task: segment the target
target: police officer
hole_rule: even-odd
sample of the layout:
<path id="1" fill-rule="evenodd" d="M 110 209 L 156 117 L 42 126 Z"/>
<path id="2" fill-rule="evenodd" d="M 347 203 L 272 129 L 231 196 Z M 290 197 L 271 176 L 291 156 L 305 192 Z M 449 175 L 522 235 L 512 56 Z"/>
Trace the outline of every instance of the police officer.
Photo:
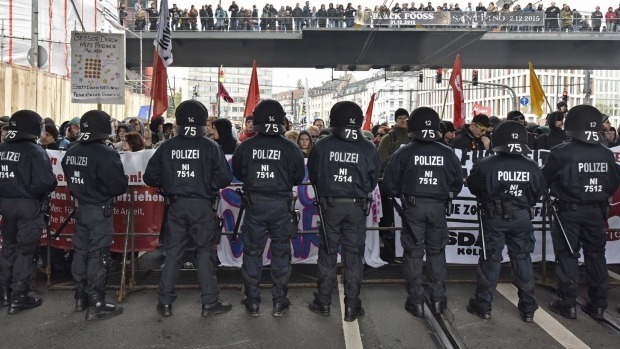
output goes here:
<path id="1" fill-rule="evenodd" d="M 442 314 L 446 306 L 445 283 L 447 276 L 445 250 L 448 240 L 448 229 L 446 219 L 446 204 L 461 191 L 463 184 L 463 174 L 460 162 L 453 149 L 439 142 L 442 138 L 439 115 L 433 109 L 426 107 L 419 107 L 411 113 L 408 124 L 409 135 L 413 140 L 395 152 L 386 168 L 383 183 L 388 196 L 401 198 L 407 223 L 403 223 L 401 242 L 405 252 L 405 277 L 407 281 L 408 298 L 404 308 L 418 318 L 423 316 L 424 291 L 422 270 L 424 254 L 426 250 L 431 283 L 430 290 L 433 312 L 438 315 Z"/>
<path id="2" fill-rule="evenodd" d="M 0 255 L 0 306 L 10 306 L 7 313 L 14 314 L 26 309 L 38 307 L 42 304 L 41 298 L 28 296 L 34 268 L 34 256 L 42 233 L 46 226 L 43 217 L 46 205 L 49 205 L 48 194 L 55 189 L 57 183 L 46 151 L 37 145 L 35 141 L 45 130 L 42 119 L 37 113 L 29 110 L 20 110 L 13 114 L 9 121 L 9 128 L 5 141 L 0 146 L 0 209 L 2 213 L 1 233 L 2 237 L 2 249 Z"/>
<path id="3" fill-rule="evenodd" d="M 530 153 L 527 131 L 523 125 L 515 121 L 504 121 L 497 126 L 492 135 L 492 148 L 495 154 L 480 160 L 475 163 L 470 174 L 467 178 L 467 184 L 471 193 L 477 197 L 482 216 L 481 233 L 485 248 L 479 260 L 475 298 L 470 299 L 466 310 L 484 319 L 491 319 L 493 292 L 498 282 L 504 245 L 508 247 L 508 254 L 518 290 L 519 299 L 518 308 L 523 322 L 532 322 L 534 313 L 538 307 L 534 292 L 534 279 L 532 263 L 530 255 L 533 251 L 535 243 L 534 232 L 530 215 L 530 207 L 534 205 L 543 192 L 545 184 L 541 170 L 534 161 L 525 156 Z"/>
<path id="4" fill-rule="evenodd" d="M 333 134 L 321 139 L 313 146 L 308 159 L 308 169 L 310 181 L 316 185 L 323 218 L 321 230 L 318 263 L 318 292 L 309 307 L 311 311 L 326 315 L 330 315 L 331 294 L 336 276 L 336 268 L 338 245 L 342 245 L 342 257 L 344 266 L 345 304 L 345 321 L 353 321 L 365 313 L 359 297 L 363 266 L 363 256 L 366 234 L 366 218 L 370 203 L 368 197 L 377 185 L 381 162 L 378 152 L 372 143 L 364 139 L 360 128 L 363 122 L 364 114 L 358 105 L 349 101 L 335 103 L 331 109 L 329 119 Z"/>
<path id="5" fill-rule="evenodd" d="M 605 254 L 606 235 L 604 229 L 604 221 L 607 215 L 608 200 L 616 190 L 620 182 L 620 171 L 612 151 L 601 144 L 602 138 L 600 132 L 603 117 L 597 108 L 586 105 L 579 105 L 570 109 L 564 120 L 564 129 L 570 140 L 552 148 L 542 170 L 552 195 L 558 199 L 554 206 L 558 209 L 559 222 L 554 220 L 552 230 L 552 237 L 557 264 L 558 290 L 559 299 L 550 304 L 551 310 L 569 319 L 576 319 L 576 301 L 578 286 L 578 260 L 580 247 L 583 247 L 588 285 L 589 300 L 583 311 L 595 319 L 601 319 L 607 304 L 607 294 L 609 286 Z"/>
<path id="6" fill-rule="evenodd" d="M 242 181 L 247 205 L 243 222 L 243 244 L 244 250 L 242 270 L 244 281 L 245 298 L 243 302 L 250 316 L 259 316 L 259 307 L 261 300 L 259 284 L 263 263 L 263 253 L 266 242 L 266 234 L 270 237 L 271 266 L 273 310 L 272 316 L 282 316 L 289 307 L 290 303 L 287 296 L 291 267 L 290 263 L 291 255 L 290 237 L 292 233 L 291 220 L 294 213 L 294 201 L 291 188 L 302 183 L 305 175 L 304 157 L 299 147 L 293 142 L 282 136 L 285 131 L 284 122 L 285 112 L 280 103 L 274 100 L 263 100 L 256 107 L 253 113 L 256 136 L 246 139 L 236 150 L 232 158 L 232 164 L 234 176 Z"/>
<path id="7" fill-rule="evenodd" d="M 128 183 L 119 154 L 105 143 L 112 131 L 111 117 L 106 113 L 98 110 L 92 110 L 85 113 L 80 120 L 80 133 L 76 142 L 66 153 L 62 161 L 62 166 L 69 190 L 74 198 L 76 214 L 75 232 L 72 239 L 75 252 L 72 264 L 72 272 L 75 282 L 75 312 L 83 311 L 86 306 L 86 321 L 116 316 L 123 312 L 120 306 L 106 303 L 105 298 L 106 281 L 111 262 L 110 247 L 113 241 L 113 213 L 116 197 L 126 192 Z"/>
<path id="8" fill-rule="evenodd" d="M 150 186 L 162 188 L 168 207 L 166 236 L 163 243 L 166 259 L 159 285 L 157 310 L 163 317 L 172 316 L 172 304 L 177 297 L 175 287 L 178 279 L 186 246 L 190 237 L 195 242 L 197 254 L 198 281 L 201 291 L 202 317 L 217 315 L 227 312 L 232 308 L 231 304 L 221 301 L 215 273 L 216 252 L 212 247 L 214 243 L 218 243 L 219 220 L 213 208 L 214 201 L 219 195 L 219 190 L 229 185 L 232 179 L 232 174 L 221 148 L 212 140 L 206 137 L 208 112 L 202 103 L 194 100 L 186 100 L 178 106 L 175 113 L 178 135 L 161 144 L 149 161 L 144 176 L 144 182 Z"/>

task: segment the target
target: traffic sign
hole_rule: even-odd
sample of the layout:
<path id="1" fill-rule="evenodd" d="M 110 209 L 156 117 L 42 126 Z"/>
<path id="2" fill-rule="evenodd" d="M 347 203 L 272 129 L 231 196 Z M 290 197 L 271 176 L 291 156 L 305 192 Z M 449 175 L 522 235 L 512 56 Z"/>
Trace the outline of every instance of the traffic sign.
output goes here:
<path id="1" fill-rule="evenodd" d="M 529 103 L 529 98 L 524 96 L 520 98 L 520 104 L 524 106 L 528 105 Z"/>

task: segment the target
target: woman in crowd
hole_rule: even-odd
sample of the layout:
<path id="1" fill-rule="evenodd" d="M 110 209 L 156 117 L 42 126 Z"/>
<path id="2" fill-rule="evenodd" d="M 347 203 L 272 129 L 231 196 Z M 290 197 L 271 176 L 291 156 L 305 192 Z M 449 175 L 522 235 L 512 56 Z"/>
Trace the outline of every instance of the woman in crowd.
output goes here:
<path id="1" fill-rule="evenodd" d="M 58 131 L 54 125 L 45 124 L 45 136 L 39 138 L 39 142 L 41 146 L 45 149 L 55 150 L 59 150 L 58 135 Z"/>
<path id="2" fill-rule="evenodd" d="M 299 137 L 299 132 L 294 130 L 290 130 L 285 132 L 284 136 L 294 142 L 297 143 L 298 135 Z"/>
<path id="3" fill-rule="evenodd" d="M 301 131 L 297 139 L 297 144 L 301 150 L 304 156 L 304 158 L 307 158 L 312 148 L 313 144 L 311 135 L 308 131 L 304 130 L 305 131 Z"/>
<path id="4" fill-rule="evenodd" d="M 218 143 L 222 149 L 225 154 L 233 154 L 238 144 L 237 140 L 233 137 L 232 130 L 232 123 L 227 119 L 220 118 L 213 121 L 211 127 L 210 132 L 214 141 Z"/>
<path id="5" fill-rule="evenodd" d="M 387 135 L 389 133 L 390 129 L 388 126 L 380 126 L 377 130 L 376 135 L 375 133 L 375 138 L 373 139 L 373 143 L 374 143 L 376 147 L 378 147 L 383 137 Z"/>
<path id="6" fill-rule="evenodd" d="M 133 152 L 135 152 L 140 151 L 145 149 L 145 145 L 144 141 L 142 137 L 138 132 L 134 131 L 130 132 L 128 132 L 125 136 L 125 140 L 123 148 L 124 151 Z"/>
<path id="7" fill-rule="evenodd" d="M 119 123 L 118 130 L 118 131 L 114 145 L 114 148 L 118 151 L 122 151 L 124 147 L 125 144 L 126 134 L 130 132 L 134 131 L 134 128 L 130 125 L 123 123 Z"/>

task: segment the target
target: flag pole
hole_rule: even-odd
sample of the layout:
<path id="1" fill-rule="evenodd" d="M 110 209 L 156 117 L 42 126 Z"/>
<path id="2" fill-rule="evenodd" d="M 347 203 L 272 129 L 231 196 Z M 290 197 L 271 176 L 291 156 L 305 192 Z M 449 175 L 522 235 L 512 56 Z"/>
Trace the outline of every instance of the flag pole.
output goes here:
<path id="1" fill-rule="evenodd" d="M 221 99 L 219 95 L 217 95 L 217 100 L 216 98 L 217 104 L 217 114 L 218 120 L 220 117 L 220 111 L 221 113 L 220 106 L 220 101 Z M 219 91 L 219 85 L 221 78 L 221 72 L 222 66 L 221 64 L 219 68 L 218 66 L 217 84 L 218 88 L 218 93 Z"/>

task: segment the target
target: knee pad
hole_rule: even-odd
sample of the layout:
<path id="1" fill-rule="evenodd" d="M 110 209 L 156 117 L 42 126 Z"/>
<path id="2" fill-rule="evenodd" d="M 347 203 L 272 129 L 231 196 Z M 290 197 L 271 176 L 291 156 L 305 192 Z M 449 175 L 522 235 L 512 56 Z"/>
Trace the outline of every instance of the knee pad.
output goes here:
<path id="1" fill-rule="evenodd" d="M 515 260 L 521 260 L 526 259 L 529 255 L 529 253 L 510 253 L 509 251 L 509 255 L 510 259 Z"/>
<path id="2" fill-rule="evenodd" d="M 491 252 L 487 250 L 488 255 L 489 259 L 489 262 L 494 263 L 498 263 L 502 262 L 503 258 L 501 254 L 489 253 Z"/>
<path id="3" fill-rule="evenodd" d="M 445 248 L 435 249 L 437 248 L 431 248 L 427 247 L 426 250 L 427 255 L 432 256 L 440 255 L 444 253 L 445 253 Z"/>
<path id="4" fill-rule="evenodd" d="M 425 252 L 424 251 L 423 249 L 417 249 L 413 250 L 406 250 L 405 253 L 408 256 L 412 258 L 421 258 L 423 257 Z"/>
<path id="5" fill-rule="evenodd" d="M 259 249 L 253 249 L 245 248 L 245 246 L 243 251 L 245 255 L 252 256 L 261 256 L 263 251 L 262 251 Z"/>
<path id="6" fill-rule="evenodd" d="M 605 257 L 605 256 L 604 252 L 584 252 L 585 258 L 591 259 L 593 260 L 597 260 Z"/>
<path id="7" fill-rule="evenodd" d="M 273 256 L 282 257 L 288 256 L 291 254 L 291 250 L 290 243 L 288 239 L 284 240 L 280 239 L 275 241 L 273 239 L 270 246 L 270 249 Z"/>
<path id="8" fill-rule="evenodd" d="M 88 259 L 99 259 L 99 260 L 101 264 L 104 268 L 109 269 L 111 266 L 111 255 L 109 249 L 110 248 L 102 248 L 88 253 Z"/>

